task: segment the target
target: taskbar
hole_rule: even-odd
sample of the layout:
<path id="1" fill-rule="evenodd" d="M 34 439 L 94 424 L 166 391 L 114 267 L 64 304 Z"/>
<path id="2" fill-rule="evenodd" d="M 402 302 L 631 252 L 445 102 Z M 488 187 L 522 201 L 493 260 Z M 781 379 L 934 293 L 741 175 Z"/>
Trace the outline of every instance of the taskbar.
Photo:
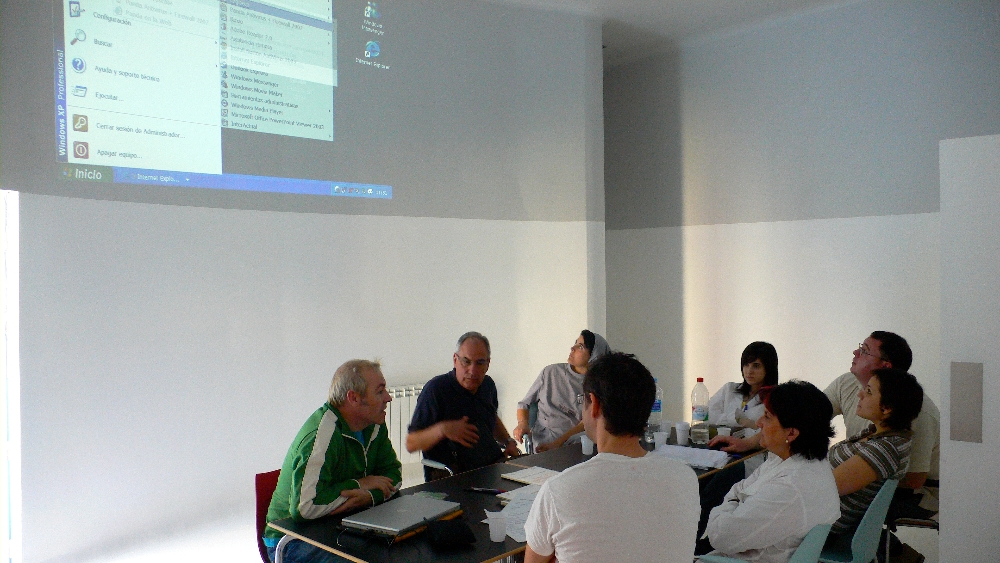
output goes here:
<path id="1" fill-rule="evenodd" d="M 68 180 L 109 183 L 168 186 L 177 187 L 200 188 L 280 193 L 387 199 L 392 199 L 392 186 L 330 181 L 230 174 L 209 174 L 104 166 L 94 166 L 75 164 L 61 164 L 61 178 Z"/>

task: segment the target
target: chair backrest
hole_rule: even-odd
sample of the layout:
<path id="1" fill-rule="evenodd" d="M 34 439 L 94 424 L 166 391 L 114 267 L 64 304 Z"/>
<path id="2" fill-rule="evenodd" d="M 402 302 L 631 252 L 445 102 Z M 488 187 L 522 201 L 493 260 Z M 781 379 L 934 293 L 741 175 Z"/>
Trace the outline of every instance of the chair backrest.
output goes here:
<path id="1" fill-rule="evenodd" d="M 867 563 L 875 560 L 876 554 L 880 541 L 882 526 L 884 522 L 897 485 L 899 480 L 886 480 L 858 525 L 851 542 L 852 561 L 856 563 Z"/>
<path id="2" fill-rule="evenodd" d="M 831 524 L 821 524 L 813 527 L 805 537 L 796 550 L 790 559 L 788 563 L 817 563 L 831 528 Z"/>
<path id="3" fill-rule="evenodd" d="M 266 517 L 269 506 L 279 478 L 280 470 L 276 470 L 255 475 L 256 502 L 256 523 L 257 541 L 259 550 L 263 563 L 270 563 L 267 553 L 267 549 L 263 542 L 263 534 L 266 523 Z"/>

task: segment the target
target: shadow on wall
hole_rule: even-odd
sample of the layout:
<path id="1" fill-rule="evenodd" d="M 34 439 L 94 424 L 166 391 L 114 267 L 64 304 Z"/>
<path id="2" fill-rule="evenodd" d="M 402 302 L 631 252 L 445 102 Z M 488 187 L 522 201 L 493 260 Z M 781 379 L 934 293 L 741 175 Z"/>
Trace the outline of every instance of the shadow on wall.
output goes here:
<path id="1" fill-rule="evenodd" d="M 658 45 L 657 52 L 643 58 L 607 67 L 604 76 L 605 108 L 605 170 L 607 238 L 606 242 L 608 338 L 614 348 L 633 353 L 650 369 L 664 390 L 663 417 L 672 421 L 687 420 L 689 416 L 685 409 L 684 348 L 684 255 L 683 232 L 680 228 L 661 230 L 654 227 L 678 227 L 683 224 L 682 149 L 680 54 L 676 47 L 664 42 L 646 42 Z M 610 54 L 605 60 L 614 65 Z M 605 27 L 606 34 L 615 30 Z"/>

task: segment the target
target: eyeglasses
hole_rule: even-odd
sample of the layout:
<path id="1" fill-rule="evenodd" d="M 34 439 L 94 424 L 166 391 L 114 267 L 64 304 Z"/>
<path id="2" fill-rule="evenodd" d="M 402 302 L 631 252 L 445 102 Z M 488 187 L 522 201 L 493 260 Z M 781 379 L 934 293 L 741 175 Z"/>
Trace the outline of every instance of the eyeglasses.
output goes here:
<path id="1" fill-rule="evenodd" d="M 575 400 L 576 404 L 579 405 L 583 405 L 585 400 L 587 396 L 587 394 L 577 394 Z"/>
<path id="2" fill-rule="evenodd" d="M 880 355 L 872 353 L 864 343 L 859 343 L 857 350 L 860 354 L 870 356 L 876 358 L 883 361 L 888 361 Z"/>
<path id="3" fill-rule="evenodd" d="M 488 365 L 490 359 L 480 359 L 474 361 L 470 359 L 463 356 L 459 356 L 458 358 L 461 365 L 467 368 L 474 364 L 478 367 L 484 367 Z"/>

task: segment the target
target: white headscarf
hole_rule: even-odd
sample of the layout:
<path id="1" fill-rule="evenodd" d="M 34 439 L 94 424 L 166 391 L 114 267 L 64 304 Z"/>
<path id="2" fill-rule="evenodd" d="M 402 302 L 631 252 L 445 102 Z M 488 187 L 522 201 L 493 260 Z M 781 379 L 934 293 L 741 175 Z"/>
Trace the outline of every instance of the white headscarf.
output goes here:
<path id="1" fill-rule="evenodd" d="M 593 364 L 597 359 L 611 351 L 609 344 L 604 337 L 595 332 L 591 331 L 594 335 L 595 339 L 593 348 L 590 352 L 589 364 Z"/>

